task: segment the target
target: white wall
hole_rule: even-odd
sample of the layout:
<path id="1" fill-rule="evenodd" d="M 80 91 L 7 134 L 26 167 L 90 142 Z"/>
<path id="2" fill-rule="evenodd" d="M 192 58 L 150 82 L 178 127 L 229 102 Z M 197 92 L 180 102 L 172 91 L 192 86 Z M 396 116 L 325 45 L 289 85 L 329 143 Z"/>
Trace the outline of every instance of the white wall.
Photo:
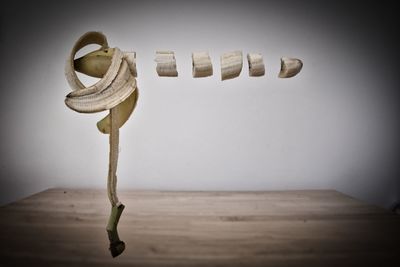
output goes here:
<path id="1" fill-rule="evenodd" d="M 391 43 L 391 29 L 385 28 L 387 21 L 381 20 L 390 10 L 368 6 L 360 7 L 332 4 L 248 1 L 238 2 L 180 2 L 155 1 L 109 3 L 71 2 L 58 3 L 54 1 L 30 6 L 17 2 L 1 11 L 2 98 L 0 118 L 3 122 L 1 138 L 1 204 L 50 187 L 106 187 L 108 148 L 107 136 L 97 132 L 96 122 L 106 114 L 87 115 L 75 113 L 64 105 L 64 97 L 70 91 L 64 76 L 64 63 L 75 41 L 86 31 L 97 30 L 106 33 L 110 45 L 137 52 L 138 80 L 140 99 L 134 115 L 121 130 L 121 150 L 118 173 L 118 188 L 124 189 L 219 190 L 250 190 L 335 189 L 374 204 L 389 207 L 400 195 L 398 152 L 398 81 L 388 56 L 396 49 Z M 219 57 L 224 51 L 237 50 L 263 53 L 267 75 L 260 78 L 249 77 L 246 62 L 239 78 L 221 82 Z M 154 54 L 158 48 L 176 51 L 179 78 L 159 78 L 155 71 Z M 191 75 L 191 51 L 209 50 L 215 73 L 211 78 L 193 79 Z M 304 68 L 298 76 L 290 79 L 277 79 L 281 56 L 294 56 L 303 60 Z"/>

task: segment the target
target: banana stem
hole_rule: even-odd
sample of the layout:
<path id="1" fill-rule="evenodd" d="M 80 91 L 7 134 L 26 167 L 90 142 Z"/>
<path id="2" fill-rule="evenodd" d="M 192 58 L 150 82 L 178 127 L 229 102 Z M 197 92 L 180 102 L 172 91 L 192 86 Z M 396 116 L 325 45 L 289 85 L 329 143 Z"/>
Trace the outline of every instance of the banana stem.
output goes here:
<path id="1" fill-rule="evenodd" d="M 107 230 L 108 236 L 110 242 L 110 246 L 109 248 L 112 256 L 115 257 L 119 255 L 124 251 L 125 247 L 125 243 L 119 239 L 117 228 L 118 222 L 124 208 L 123 204 L 119 202 L 116 191 L 117 178 L 116 174 L 118 158 L 119 142 L 119 128 L 117 124 L 118 118 L 118 112 L 116 108 L 112 108 L 110 111 L 110 132 L 109 141 L 110 145 L 109 162 L 109 167 L 107 187 L 108 196 L 112 206 L 111 212 L 106 230 Z"/>

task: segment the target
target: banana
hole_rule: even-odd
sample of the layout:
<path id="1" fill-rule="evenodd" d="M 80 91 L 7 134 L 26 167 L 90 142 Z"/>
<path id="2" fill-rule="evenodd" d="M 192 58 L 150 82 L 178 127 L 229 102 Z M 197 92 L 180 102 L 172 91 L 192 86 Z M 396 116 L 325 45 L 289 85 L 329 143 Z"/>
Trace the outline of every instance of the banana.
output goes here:
<path id="1" fill-rule="evenodd" d="M 231 52 L 225 53 L 221 56 L 220 60 L 221 64 L 221 79 L 223 82 L 223 80 L 235 78 L 239 76 L 241 72 L 243 64 L 242 52 L 240 51 L 235 51 Z"/>
<path id="2" fill-rule="evenodd" d="M 159 76 L 168 77 L 177 77 L 178 75 L 175 56 L 173 51 L 156 51 L 156 55 L 155 62 L 157 63 L 156 70 Z"/>
<path id="3" fill-rule="evenodd" d="M 110 153 L 109 154 L 109 169 L 107 183 L 107 190 L 112 209 L 107 227 L 107 231 L 110 243 L 110 251 L 113 258 L 119 255 L 125 250 L 125 243 L 118 238 L 117 225 L 124 206 L 118 199 L 116 190 L 117 180 L 116 171 L 117 171 L 119 140 L 119 128 L 124 124 L 131 114 L 136 104 L 138 96 L 138 92 L 136 88 L 136 53 L 125 53 L 116 48 L 109 48 L 107 42 L 106 38 L 101 32 L 88 32 L 81 37 L 74 46 L 66 64 L 65 73 L 68 82 L 73 91 L 66 96 L 65 103 L 68 107 L 78 112 L 87 113 L 92 113 L 106 110 L 110 110 L 109 115 L 99 122 L 97 125 L 100 131 L 109 134 Z M 75 70 L 91 76 L 101 78 L 94 86 L 85 87 L 77 76 Z M 101 48 L 86 55 L 76 60 L 74 58 L 76 52 L 89 44 L 100 44 Z"/>
<path id="4" fill-rule="evenodd" d="M 207 77 L 212 75 L 213 74 L 213 70 L 211 60 L 209 55 L 208 52 L 193 52 L 192 55 L 192 67 L 193 65 L 192 73 L 194 78 L 201 77 Z"/>
<path id="5" fill-rule="evenodd" d="M 280 78 L 289 78 L 294 76 L 298 74 L 301 70 L 303 66 L 302 60 L 295 58 L 282 57 L 281 60 L 281 68 L 280 72 L 278 76 Z"/>
<path id="6" fill-rule="evenodd" d="M 247 55 L 249 70 L 249 76 L 257 77 L 258 76 L 263 76 L 265 73 L 265 67 L 263 62 L 263 58 L 261 54 L 257 53 L 248 53 Z"/>

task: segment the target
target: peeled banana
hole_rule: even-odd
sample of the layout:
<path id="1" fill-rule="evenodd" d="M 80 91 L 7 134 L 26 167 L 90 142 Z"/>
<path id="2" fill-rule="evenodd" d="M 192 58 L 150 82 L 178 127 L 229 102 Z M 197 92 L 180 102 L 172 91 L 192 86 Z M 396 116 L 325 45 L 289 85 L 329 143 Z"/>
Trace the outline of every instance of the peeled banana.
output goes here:
<path id="1" fill-rule="evenodd" d="M 124 205 L 118 200 L 116 188 L 117 182 L 116 170 L 117 170 L 119 142 L 119 129 L 127 120 L 135 107 L 138 95 L 136 88 L 136 57 L 135 53 L 125 53 L 116 48 L 109 48 L 107 42 L 106 38 L 101 32 L 88 32 L 81 37 L 74 46 L 66 64 L 65 73 L 67 80 L 73 91 L 66 96 L 65 102 L 68 107 L 78 112 L 89 113 L 100 112 L 98 111 L 109 110 L 109 115 L 99 122 L 97 126 L 101 132 L 109 134 L 110 153 L 109 154 L 109 167 L 107 183 L 107 192 L 112 208 L 108 224 L 106 229 L 110 243 L 109 249 L 113 257 L 120 255 L 125 249 L 125 243 L 118 238 L 117 225 L 124 207 Z M 81 72 L 91 76 L 101 78 L 97 83 L 86 88 L 78 78 L 75 71 Z M 100 49 L 92 52 L 76 60 L 73 59 L 77 51 L 90 44 L 97 44 L 102 45 Z"/>

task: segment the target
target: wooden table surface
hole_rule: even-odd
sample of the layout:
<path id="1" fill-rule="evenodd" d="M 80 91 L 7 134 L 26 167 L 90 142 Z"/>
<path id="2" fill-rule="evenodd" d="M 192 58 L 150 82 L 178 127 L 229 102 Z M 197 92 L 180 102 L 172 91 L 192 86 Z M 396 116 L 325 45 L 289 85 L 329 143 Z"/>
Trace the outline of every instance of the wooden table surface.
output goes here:
<path id="1" fill-rule="evenodd" d="M 113 259 L 108 250 L 108 241 L 105 228 L 109 214 L 110 207 L 105 190 L 63 189 L 50 189 L 25 199 L 0 208 L 0 266 L 211 266 L 400 266 L 400 217 L 381 208 L 366 204 L 336 191 L 326 190 L 253 192 L 182 192 L 160 191 L 120 191 L 119 198 L 126 206 L 119 224 L 119 235 L 126 244 L 125 253 Z"/>

